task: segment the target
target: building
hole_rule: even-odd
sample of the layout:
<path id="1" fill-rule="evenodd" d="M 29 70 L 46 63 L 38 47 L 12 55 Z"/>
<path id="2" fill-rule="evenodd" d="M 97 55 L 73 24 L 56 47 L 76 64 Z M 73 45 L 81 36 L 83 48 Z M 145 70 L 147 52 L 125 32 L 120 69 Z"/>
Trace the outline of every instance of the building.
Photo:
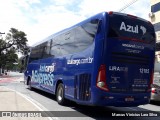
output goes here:
<path id="1" fill-rule="evenodd" d="M 156 34 L 156 38 L 157 42 L 160 42 L 160 0 L 151 0 L 151 13 L 150 11 L 149 16 L 151 19 L 152 24 L 154 24 Z"/>
<path id="2" fill-rule="evenodd" d="M 151 6 L 151 13 L 150 11 L 149 16 L 151 20 L 151 21 L 154 26 L 156 34 L 156 39 L 157 47 L 156 51 L 157 49 L 155 56 L 156 54 L 156 62 L 160 62 L 160 0 L 150 0 Z"/>

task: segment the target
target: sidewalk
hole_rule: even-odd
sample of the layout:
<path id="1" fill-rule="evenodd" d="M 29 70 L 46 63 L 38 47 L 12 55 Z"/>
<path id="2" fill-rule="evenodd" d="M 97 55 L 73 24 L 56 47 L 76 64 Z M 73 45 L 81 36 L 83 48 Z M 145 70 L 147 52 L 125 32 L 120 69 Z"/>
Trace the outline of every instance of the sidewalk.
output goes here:
<path id="1" fill-rule="evenodd" d="M 26 111 L 38 111 L 36 112 L 41 111 L 35 106 L 37 105 L 35 105 L 20 94 L 17 92 L 7 88 L 4 86 L 3 86 L 0 84 L 0 120 L 7 120 L 5 119 L 10 120 L 48 120 L 48 118 L 46 117 L 20 117 L 22 116 L 14 117 L 6 117 L 8 116 L 1 117 L 2 116 L 2 112 L 5 111 L 5 112 L 8 111 L 16 111 L 14 112 L 19 111 L 19 112 Z M 22 81 L 23 79 L 21 76 L 20 78 L 15 81 Z"/>
<path id="2" fill-rule="evenodd" d="M 20 82 L 24 82 L 24 80 L 23 73 L 13 72 L 7 72 L 7 75 L 2 74 L 4 75 L 0 75 L 0 83 L 11 82 L 9 81 L 13 81 L 17 82 L 15 81 Z"/>

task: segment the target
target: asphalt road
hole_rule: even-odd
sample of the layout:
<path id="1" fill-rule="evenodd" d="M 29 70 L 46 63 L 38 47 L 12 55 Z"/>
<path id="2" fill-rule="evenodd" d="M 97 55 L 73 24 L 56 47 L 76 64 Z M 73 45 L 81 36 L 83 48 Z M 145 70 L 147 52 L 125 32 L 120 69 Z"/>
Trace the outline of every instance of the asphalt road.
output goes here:
<path id="1" fill-rule="evenodd" d="M 93 107 L 78 105 L 76 103 L 69 101 L 68 100 L 68 104 L 65 106 L 58 105 L 57 103 L 54 95 L 43 92 L 39 90 L 34 89 L 33 91 L 29 90 L 27 86 L 22 82 L 16 81 L 9 81 L 11 82 L 1 83 L 0 85 L 6 86 L 6 87 L 14 90 L 17 91 L 31 99 L 35 101 L 32 102 L 34 102 L 45 111 L 56 111 L 52 113 L 55 114 L 56 118 L 59 119 L 65 120 L 76 119 L 82 120 L 102 119 L 106 119 L 111 120 L 116 119 L 121 120 L 119 119 L 124 119 L 129 120 L 127 119 L 138 120 L 160 120 L 160 116 L 158 117 L 150 117 L 146 116 L 146 117 L 142 117 L 143 114 L 145 116 L 146 111 L 147 112 L 152 113 L 152 111 L 158 111 L 156 112 L 160 113 L 160 103 L 156 102 L 153 102 L 150 104 L 137 107 Z M 141 114 L 140 117 L 127 117 L 123 117 L 123 113 L 126 116 L 126 113 L 134 113 Z M 120 113 L 121 117 L 112 117 L 116 114 L 113 113 Z"/>

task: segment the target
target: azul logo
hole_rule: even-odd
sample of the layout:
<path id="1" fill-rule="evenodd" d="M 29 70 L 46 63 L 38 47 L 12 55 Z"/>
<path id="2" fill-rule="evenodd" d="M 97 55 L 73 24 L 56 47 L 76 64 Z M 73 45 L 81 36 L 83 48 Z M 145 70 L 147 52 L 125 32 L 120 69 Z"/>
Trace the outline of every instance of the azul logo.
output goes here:
<path id="1" fill-rule="evenodd" d="M 142 29 L 143 35 L 146 33 L 146 28 L 144 26 L 140 26 L 141 31 Z"/>
<path id="2" fill-rule="evenodd" d="M 120 30 L 123 30 L 129 32 L 135 33 L 139 33 L 138 29 L 138 25 L 135 26 L 127 25 L 123 22 L 122 21 L 120 28 Z"/>
<path id="3" fill-rule="evenodd" d="M 122 22 L 120 28 L 120 30 L 124 30 L 125 31 L 134 33 L 138 34 L 139 33 L 139 29 L 142 30 L 143 36 L 145 34 L 147 30 L 146 29 L 144 26 L 140 26 L 140 29 L 138 25 L 134 26 L 130 25 L 126 25 L 125 22 Z"/>

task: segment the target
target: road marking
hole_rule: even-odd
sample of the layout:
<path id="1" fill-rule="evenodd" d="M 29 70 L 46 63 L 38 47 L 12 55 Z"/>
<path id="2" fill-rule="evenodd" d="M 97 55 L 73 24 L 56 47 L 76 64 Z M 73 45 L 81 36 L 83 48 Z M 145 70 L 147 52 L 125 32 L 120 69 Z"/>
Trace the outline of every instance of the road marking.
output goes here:
<path id="1" fill-rule="evenodd" d="M 42 105 L 40 103 L 33 99 L 17 91 L 10 88 L 3 86 L 6 88 L 10 90 L 15 92 L 24 98 L 31 103 L 37 108 L 38 108 L 39 111 L 50 111 Z M 61 120 L 57 117 L 46 117 L 50 120 Z"/>

